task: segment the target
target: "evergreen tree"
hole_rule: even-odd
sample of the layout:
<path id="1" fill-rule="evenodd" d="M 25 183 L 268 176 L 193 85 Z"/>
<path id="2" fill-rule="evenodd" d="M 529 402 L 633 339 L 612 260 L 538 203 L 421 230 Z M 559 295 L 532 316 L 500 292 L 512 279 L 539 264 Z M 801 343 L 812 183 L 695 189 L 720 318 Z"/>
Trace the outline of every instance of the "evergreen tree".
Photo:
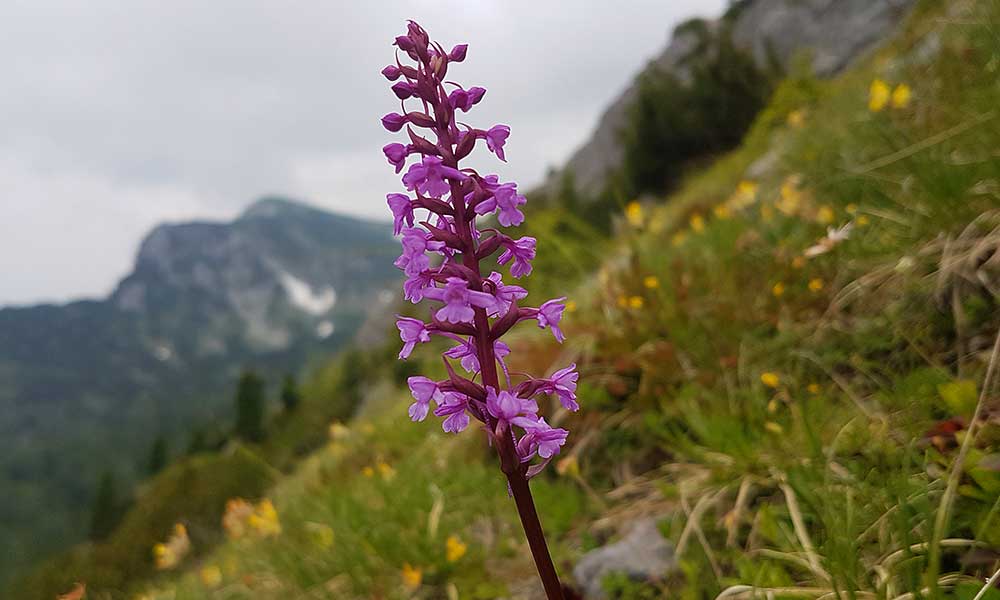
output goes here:
<path id="1" fill-rule="evenodd" d="M 119 516 L 119 511 L 115 479 L 111 472 L 106 471 L 101 476 L 92 509 L 90 536 L 91 540 L 100 540 L 106 538 L 113 530 L 117 524 Z"/>
<path id="2" fill-rule="evenodd" d="M 287 374 L 284 378 L 280 398 L 285 411 L 288 412 L 293 412 L 300 403 L 301 397 L 296 381 L 293 375 Z"/>
<path id="3" fill-rule="evenodd" d="M 209 447 L 206 438 L 205 430 L 202 428 L 198 428 L 191 433 L 186 453 L 191 455 L 206 451 L 210 448 Z"/>
<path id="4" fill-rule="evenodd" d="M 264 386 L 263 380 L 250 370 L 243 372 L 239 380 L 236 396 L 236 428 L 235 432 L 237 436 L 247 441 L 256 442 L 263 440 L 265 436 L 264 427 L 264 415 L 265 409 Z"/>
<path id="5" fill-rule="evenodd" d="M 155 440 L 151 448 L 147 466 L 147 473 L 151 476 L 156 474 L 162 470 L 166 465 L 168 461 L 168 450 L 167 443 L 163 436 L 158 436 Z"/>

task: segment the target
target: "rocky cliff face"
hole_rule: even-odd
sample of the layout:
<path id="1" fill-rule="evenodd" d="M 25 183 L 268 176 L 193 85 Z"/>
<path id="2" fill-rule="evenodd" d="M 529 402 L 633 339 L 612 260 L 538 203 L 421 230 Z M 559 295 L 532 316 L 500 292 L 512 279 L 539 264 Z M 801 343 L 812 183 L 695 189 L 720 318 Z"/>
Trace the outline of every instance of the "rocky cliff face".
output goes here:
<path id="1" fill-rule="evenodd" d="M 776 59 L 784 67 L 799 51 L 808 50 L 813 53 L 813 71 L 820 76 L 829 76 L 841 70 L 884 38 L 902 20 L 914 0 L 743 0 L 732 7 L 724 17 L 731 28 L 734 44 L 750 53 L 761 67 Z M 573 172 L 576 186 L 582 190 L 599 191 L 604 187 L 609 173 L 621 166 L 624 157 L 619 135 L 626 123 L 629 108 L 639 89 L 634 81 L 602 114 L 591 138 L 571 156 L 564 168 Z M 670 72 L 685 80 L 683 61 L 697 47 L 698 35 L 692 29 L 678 28 L 665 50 L 648 64 L 643 73 L 656 70 Z M 559 179 L 558 174 L 544 185 L 554 190 Z M 706 23 L 710 28 L 719 26 L 722 19 Z"/>
<path id="2" fill-rule="evenodd" d="M 110 300 L 119 309 L 143 316 L 147 336 L 158 338 L 187 338 L 178 328 L 200 323 L 185 351 L 196 357 L 224 353 L 231 343 L 258 351 L 278 351 L 288 348 L 296 337 L 327 337 L 336 327 L 336 315 L 364 315 L 373 300 L 371 288 L 397 276 L 391 265 L 393 247 L 387 226 L 334 215 L 273 197 L 258 202 L 232 223 L 190 223 L 158 226 L 142 243 L 133 273 L 122 281 Z"/>

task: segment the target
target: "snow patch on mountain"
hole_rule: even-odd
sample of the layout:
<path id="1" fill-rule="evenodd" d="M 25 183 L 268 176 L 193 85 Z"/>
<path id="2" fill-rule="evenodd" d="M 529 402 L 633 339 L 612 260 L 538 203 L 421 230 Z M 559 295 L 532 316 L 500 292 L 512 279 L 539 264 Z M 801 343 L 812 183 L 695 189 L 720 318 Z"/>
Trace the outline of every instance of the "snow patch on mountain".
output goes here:
<path id="1" fill-rule="evenodd" d="M 334 306 L 336 302 L 336 292 L 332 286 L 325 286 L 316 290 L 308 283 L 295 277 L 287 272 L 281 272 L 279 276 L 279 280 L 287 295 L 290 302 L 298 308 L 307 313 L 316 316 L 320 316 L 329 312 Z"/>

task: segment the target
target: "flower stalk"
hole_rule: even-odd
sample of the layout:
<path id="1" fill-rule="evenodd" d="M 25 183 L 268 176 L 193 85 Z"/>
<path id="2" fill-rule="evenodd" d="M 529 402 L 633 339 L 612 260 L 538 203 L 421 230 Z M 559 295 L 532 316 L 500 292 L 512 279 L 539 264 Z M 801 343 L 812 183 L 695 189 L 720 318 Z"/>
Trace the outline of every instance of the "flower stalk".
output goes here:
<path id="1" fill-rule="evenodd" d="M 481 422 L 496 453 L 516 506 L 546 594 L 550 600 L 564 598 L 530 491 L 529 479 L 541 471 L 566 442 L 568 431 L 550 426 L 539 413 L 536 395 L 556 396 L 566 410 L 577 411 L 575 364 L 544 377 L 513 379 L 503 359 L 512 351 L 500 338 L 518 323 L 531 320 L 563 342 L 564 337 L 559 327 L 564 298 L 550 300 L 537 307 L 518 306 L 528 293 L 522 286 L 504 283 L 501 272 L 483 267 L 493 262 L 498 270 L 506 266 L 513 279 L 531 274 L 537 240 L 527 236 L 515 239 L 495 228 L 479 228 L 478 219 L 494 218 L 501 227 L 519 226 L 525 219 L 519 207 L 527 203 L 513 182 L 503 182 L 494 174 L 483 175 L 460 164 L 482 142 L 500 160 L 507 161 L 504 148 L 511 128 L 500 124 L 483 131 L 457 121 L 458 112 L 466 113 L 483 99 L 486 89 L 476 86 L 465 89 L 447 78 L 449 65 L 466 60 L 467 45 L 457 45 L 450 52 L 432 41 L 420 25 L 409 21 L 406 34 L 396 38 L 396 62 L 381 70 L 401 104 L 401 112 L 382 116 L 382 125 L 391 132 L 406 131 L 409 143 L 389 143 L 382 150 L 397 174 L 406 169 L 401 181 L 409 193 L 388 193 L 387 203 L 394 216 L 394 233 L 400 236 L 403 252 L 394 264 L 405 273 L 404 298 L 416 304 L 426 299 L 438 303 L 429 322 L 398 315 L 397 324 L 403 345 L 398 357 L 405 360 L 417 346 L 438 335 L 458 344 L 442 354 L 448 378 L 438 382 L 423 376 L 409 377 L 408 384 L 415 401 L 408 409 L 412 421 L 423 421 L 432 410 L 446 432 L 459 433 L 475 419 Z M 418 108 L 407 110 L 405 102 L 418 102 Z M 423 220 L 418 220 L 417 211 L 426 211 Z"/>

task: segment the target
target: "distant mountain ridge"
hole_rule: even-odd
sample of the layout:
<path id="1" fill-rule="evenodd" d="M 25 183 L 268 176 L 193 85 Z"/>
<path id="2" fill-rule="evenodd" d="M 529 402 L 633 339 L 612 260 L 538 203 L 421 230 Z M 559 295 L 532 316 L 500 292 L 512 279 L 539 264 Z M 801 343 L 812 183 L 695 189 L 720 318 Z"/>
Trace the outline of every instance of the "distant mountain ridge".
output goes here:
<path id="1" fill-rule="evenodd" d="M 46 550 L 80 540 L 85 531 L 91 488 L 101 469 L 109 468 L 125 479 L 132 474 L 156 435 L 168 436 L 212 420 L 229 420 L 231 385 L 242 366 L 251 365 L 272 373 L 299 368 L 310 354 L 334 351 L 350 339 L 372 309 L 391 302 L 390 284 L 399 274 L 391 263 L 397 251 L 390 225 L 337 215 L 283 198 L 271 197 L 258 201 L 232 222 L 193 222 L 159 225 L 141 243 L 133 269 L 108 298 L 64 304 L 0 308 L 0 488 L 10 492 L 0 495 L 0 573 Z"/>

